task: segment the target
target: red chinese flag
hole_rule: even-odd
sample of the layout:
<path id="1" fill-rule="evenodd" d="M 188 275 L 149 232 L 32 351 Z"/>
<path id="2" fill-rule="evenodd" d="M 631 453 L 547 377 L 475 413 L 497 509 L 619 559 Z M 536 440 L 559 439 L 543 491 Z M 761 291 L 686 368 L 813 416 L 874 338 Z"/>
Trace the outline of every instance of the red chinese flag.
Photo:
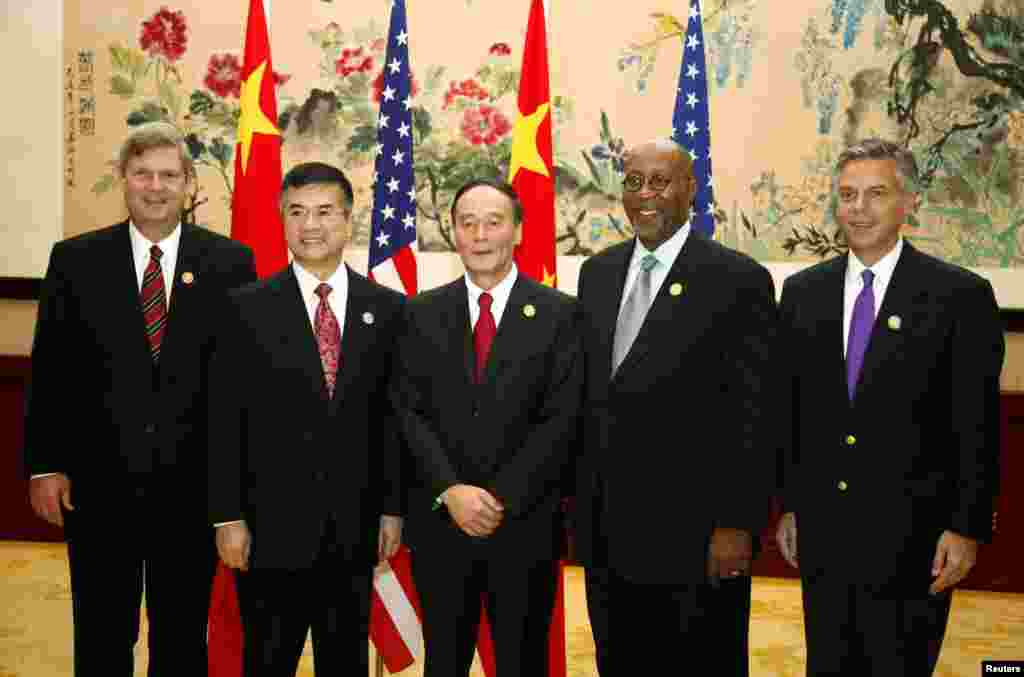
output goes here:
<path id="1" fill-rule="evenodd" d="M 550 286 L 556 285 L 554 182 L 550 93 L 545 19 L 543 0 L 532 0 L 525 41 L 518 97 L 518 114 L 514 130 L 509 176 L 509 181 L 514 187 L 523 206 L 524 216 L 522 243 L 516 248 L 515 258 L 519 271 Z"/>
<path id="2" fill-rule="evenodd" d="M 287 248 L 279 210 L 279 197 L 282 178 L 281 159 L 281 136 L 276 124 L 277 116 L 276 95 L 267 25 L 262 0 L 250 0 L 246 32 L 240 101 L 240 115 L 235 153 L 235 180 L 232 201 L 232 220 L 231 237 L 251 247 L 254 252 L 257 272 L 263 278 L 282 269 L 288 264 Z"/>

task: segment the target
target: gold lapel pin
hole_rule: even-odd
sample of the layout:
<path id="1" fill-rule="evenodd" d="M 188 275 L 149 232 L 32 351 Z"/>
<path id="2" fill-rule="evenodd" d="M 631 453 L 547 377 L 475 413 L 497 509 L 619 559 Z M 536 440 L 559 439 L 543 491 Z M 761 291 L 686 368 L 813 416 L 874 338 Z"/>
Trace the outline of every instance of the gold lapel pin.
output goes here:
<path id="1" fill-rule="evenodd" d="M 370 312 L 366 311 L 362 316 L 363 324 L 371 325 L 374 323 L 375 319 L 374 315 Z"/>
<path id="2" fill-rule="evenodd" d="M 195 277 L 193 273 L 189 271 L 187 271 L 182 274 L 181 278 L 182 282 L 186 285 L 191 285 L 195 282 Z"/>
<path id="3" fill-rule="evenodd" d="M 528 304 L 523 307 L 523 313 L 525 317 L 530 318 L 534 317 L 536 314 L 536 308 L 532 304 Z"/>
<path id="4" fill-rule="evenodd" d="M 670 295 L 676 297 L 681 295 L 685 289 L 684 285 L 682 283 L 676 282 L 670 286 L 669 291 Z"/>
<path id="5" fill-rule="evenodd" d="M 890 330 L 896 331 L 900 331 L 902 323 L 900 316 L 896 315 L 892 315 L 888 318 L 887 323 Z"/>

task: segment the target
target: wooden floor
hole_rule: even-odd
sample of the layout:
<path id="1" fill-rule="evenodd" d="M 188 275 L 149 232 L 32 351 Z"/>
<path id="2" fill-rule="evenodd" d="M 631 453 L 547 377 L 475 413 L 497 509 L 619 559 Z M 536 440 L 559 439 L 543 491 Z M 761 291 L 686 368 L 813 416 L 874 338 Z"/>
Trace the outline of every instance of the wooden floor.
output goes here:
<path id="1" fill-rule="evenodd" d="M 59 544 L 0 542 L 0 677 L 62 677 L 71 675 L 71 615 L 65 547 Z M 1024 596 L 978 592 L 957 592 L 954 597 L 953 613 L 937 673 L 939 677 L 973 677 L 979 674 L 982 659 L 1024 659 Z M 805 657 L 799 585 L 792 581 L 776 579 L 754 579 L 751 627 L 751 674 L 756 677 L 796 677 L 803 674 Z M 570 677 L 595 677 L 594 648 L 585 611 L 582 570 L 572 567 L 566 573 L 568 673 Z M 311 653 L 308 645 L 298 674 L 302 677 L 313 676 Z M 145 639 L 136 652 L 136 675 L 145 675 Z M 422 674 L 416 666 L 400 674 L 411 677 Z M 677 666 L 665 674 L 681 674 Z M 473 677 L 483 674 L 475 667 Z"/>

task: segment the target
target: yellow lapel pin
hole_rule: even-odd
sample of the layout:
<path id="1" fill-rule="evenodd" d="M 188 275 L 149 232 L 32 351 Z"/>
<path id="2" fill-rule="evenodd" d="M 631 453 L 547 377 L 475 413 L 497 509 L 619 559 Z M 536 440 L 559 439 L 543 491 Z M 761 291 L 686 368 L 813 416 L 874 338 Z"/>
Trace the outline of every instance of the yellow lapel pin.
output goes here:
<path id="1" fill-rule="evenodd" d="M 674 282 L 676 283 L 672 283 L 669 289 L 670 296 L 676 297 L 680 296 L 685 290 L 685 284 L 678 282 Z"/>
<path id="2" fill-rule="evenodd" d="M 192 285 L 195 281 L 195 276 L 191 271 L 187 271 L 181 274 L 181 278 L 182 282 L 187 286 Z"/>
<path id="3" fill-rule="evenodd" d="M 531 304 L 526 304 L 523 308 L 523 315 L 528 318 L 533 318 L 536 314 L 536 308 Z"/>
<path id="4" fill-rule="evenodd" d="M 896 315 L 891 315 L 887 321 L 888 328 L 894 331 L 898 331 L 901 329 L 902 323 L 900 316 Z"/>

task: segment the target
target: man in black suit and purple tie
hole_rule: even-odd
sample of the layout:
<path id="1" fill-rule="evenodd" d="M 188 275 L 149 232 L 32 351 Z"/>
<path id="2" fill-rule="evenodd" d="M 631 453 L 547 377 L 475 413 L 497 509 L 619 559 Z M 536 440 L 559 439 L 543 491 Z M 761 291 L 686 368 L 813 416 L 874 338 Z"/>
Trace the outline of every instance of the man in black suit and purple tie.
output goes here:
<path id="1" fill-rule="evenodd" d="M 782 295 L 779 363 L 784 370 L 787 437 L 782 487 L 785 512 L 776 530 L 780 550 L 801 573 L 808 658 L 808 675 L 927 677 L 934 669 L 950 609 L 951 591 L 974 567 L 979 543 L 991 537 L 992 505 L 997 492 L 999 441 L 999 376 L 1004 354 L 1003 330 L 991 284 L 974 273 L 921 253 L 900 234 L 920 203 L 918 171 L 912 154 L 900 145 L 869 138 L 850 146 L 839 156 L 835 181 L 835 215 L 849 246 L 849 254 L 817 264 L 786 279 Z"/>
<path id="2" fill-rule="evenodd" d="M 623 205 L 638 237 L 605 250 L 583 263 L 578 288 L 585 367 L 583 445 L 578 465 L 575 535 L 578 555 L 586 567 L 587 597 L 602 677 L 663 672 L 659 648 L 671 646 L 679 655 L 711 657 L 717 675 L 747 675 L 751 562 L 756 550 L 756 535 L 767 521 L 777 445 L 771 433 L 769 361 L 774 351 L 776 311 L 772 280 L 764 266 L 690 229 L 690 212 L 696 188 L 689 154 L 675 142 L 664 140 L 635 146 L 624 157 Z"/>
<path id="3" fill-rule="evenodd" d="M 216 557 L 213 533 L 206 518 L 206 394 L 209 358 L 215 343 L 210 320 L 217 315 L 228 290 L 256 279 L 252 252 L 241 244 L 193 224 L 182 223 L 183 208 L 194 174 L 192 158 L 180 133 L 169 123 L 151 123 L 134 128 L 119 151 L 119 166 L 129 219 L 58 243 L 54 247 L 43 284 L 32 356 L 32 379 L 27 406 L 24 451 L 32 505 L 42 518 L 66 529 L 74 622 L 74 667 L 76 675 L 132 676 L 143 589 L 148 617 L 149 677 L 206 674 L 206 624 Z"/>
<path id="4" fill-rule="evenodd" d="M 293 677 L 310 628 L 317 675 L 368 674 L 368 628 L 373 565 L 397 551 L 401 536 L 400 464 L 395 421 L 387 395 L 394 346 L 400 333 L 404 297 L 357 274 L 343 263 L 344 248 L 350 239 L 353 190 L 346 176 L 337 168 L 321 163 L 304 163 L 292 168 L 282 181 L 281 212 L 293 264 L 269 278 L 234 291 L 225 309 L 218 347 L 211 365 L 209 484 L 210 519 L 216 527 L 218 552 L 226 565 L 239 570 L 239 593 L 244 632 L 244 661 L 246 677 Z"/>

